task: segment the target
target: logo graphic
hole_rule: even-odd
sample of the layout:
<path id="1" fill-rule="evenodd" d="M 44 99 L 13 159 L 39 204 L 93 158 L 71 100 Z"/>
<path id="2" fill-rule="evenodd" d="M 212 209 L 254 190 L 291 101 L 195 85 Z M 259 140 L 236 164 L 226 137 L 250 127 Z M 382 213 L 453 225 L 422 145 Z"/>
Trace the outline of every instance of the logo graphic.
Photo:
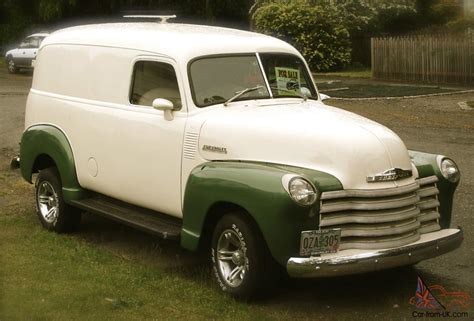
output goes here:
<path id="1" fill-rule="evenodd" d="M 203 151 L 214 152 L 218 153 L 227 154 L 227 148 L 223 147 L 214 146 L 210 145 L 203 145 L 202 149 Z"/>
<path id="2" fill-rule="evenodd" d="M 372 182 L 393 181 L 413 176 L 412 175 L 412 171 L 410 170 L 405 170 L 398 168 L 393 168 L 387 170 L 382 173 L 377 174 L 373 176 L 367 176 L 367 182 L 371 183 Z"/>
<path id="3" fill-rule="evenodd" d="M 410 304 L 415 306 L 417 310 L 468 310 L 470 303 L 470 295 L 465 292 L 448 292 L 442 285 L 432 285 L 428 287 L 422 279 L 418 275 L 416 293 L 409 301 Z"/>
<path id="4" fill-rule="evenodd" d="M 410 304 L 415 304 L 416 308 L 422 310 L 436 310 L 445 309 L 445 307 L 441 304 L 439 302 L 433 295 L 430 290 L 418 275 L 417 284 L 417 288 L 415 296 L 410 299 Z"/>

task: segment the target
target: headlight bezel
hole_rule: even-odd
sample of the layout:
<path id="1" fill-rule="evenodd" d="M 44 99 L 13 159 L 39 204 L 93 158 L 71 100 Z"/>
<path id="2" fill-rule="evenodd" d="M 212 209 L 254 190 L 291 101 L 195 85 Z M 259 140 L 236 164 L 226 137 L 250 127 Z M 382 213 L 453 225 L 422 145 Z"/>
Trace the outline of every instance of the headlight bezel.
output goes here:
<path id="1" fill-rule="evenodd" d="M 310 207 L 314 205 L 319 199 L 320 195 L 319 190 L 315 187 L 313 183 L 304 177 L 300 175 L 292 174 L 287 174 L 282 177 L 282 183 L 283 187 L 291 199 L 298 205 L 304 207 Z M 313 196 L 310 202 L 301 201 L 304 199 L 300 199 L 294 195 L 294 188 L 292 188 L 293 184 L 299 183 L 298 182 L 305 184 L 310 188 Z"/>
<path id="2" fill-rule="evenodd" d="M 444 179 L 451 183 L 456 184 L 460 181 L 461 175 L 459 168 L 455 161 L 448 157 L 441 155 L 440 154 L 437 158 L 437 164 L 440 172 Z M 448 170 L 446 164 L 450 164 L 449 165 L 450 168 L 454 168 L 456 171 L 453 173 L 448 173 Z"/>

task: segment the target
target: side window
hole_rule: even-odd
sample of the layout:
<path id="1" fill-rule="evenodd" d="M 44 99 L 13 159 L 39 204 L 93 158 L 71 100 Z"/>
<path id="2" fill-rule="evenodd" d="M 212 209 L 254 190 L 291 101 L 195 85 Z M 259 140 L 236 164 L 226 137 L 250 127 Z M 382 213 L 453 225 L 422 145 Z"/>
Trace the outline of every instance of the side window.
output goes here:
<path id="1" fill-rule="evenodd" d="M 175 70 L 170 64 L 150 61 L 138 61 L 134 66 L 132 86 L 130 97 L 130 101 L 132 104 L 145 106 L 151 106 L 154 99 L 159 98 L 163 98 L 172 102 L 176 110 L 181 109 L 182 105 Z"/>
<path id="2" fill-rule="evenodd" d="M 22 43 L 19 45 L 19 49 L 20 48 L 24 49 L 31 48 L 32 43 L 30 42 L 32 42 L 32 38 L 28 38 L 24 39 Z"/>
<path id="3" fill-rule="evenodd" d="M 37 48 L 38 46 L 38 42 L 37 37 L 27 37 L 20 46 L 20 48 L 30 49 L 31 48 Z"/>

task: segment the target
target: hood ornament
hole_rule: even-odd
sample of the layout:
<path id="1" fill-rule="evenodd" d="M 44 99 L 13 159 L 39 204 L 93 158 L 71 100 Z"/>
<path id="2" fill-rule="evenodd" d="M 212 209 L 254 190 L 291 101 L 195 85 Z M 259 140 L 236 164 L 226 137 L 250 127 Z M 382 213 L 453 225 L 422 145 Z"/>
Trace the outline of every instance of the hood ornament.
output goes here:
<path id="1" fill-rule="evenodd" d="M 412 175 L 412 170 L 405 170 L 398 168 L 394 168 L 386 170 L 382 173 L 377 174 L 373 176 L 367 176 L 367 182 L 371 183 L 373 182 L 394 181 L 413 176 Z"/>

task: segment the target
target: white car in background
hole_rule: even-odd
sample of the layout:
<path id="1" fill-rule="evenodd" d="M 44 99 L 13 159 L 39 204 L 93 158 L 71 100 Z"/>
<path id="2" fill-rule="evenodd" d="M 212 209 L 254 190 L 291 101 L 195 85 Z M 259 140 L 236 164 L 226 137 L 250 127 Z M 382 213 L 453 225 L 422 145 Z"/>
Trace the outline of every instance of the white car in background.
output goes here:
<path id="1" fill-rule="evenodd" d="M 6 62 L 9 73 L 17 73 L 21 69 L 29 69 L 34 68 L 34 61 L 36 57 L 37 51 L 42 42 L 49 34 L 47 33 L 38 33 L 29 36 L 25 38 L 17 48 L 10 50 L 6 52 L 5 57 Z"/>

